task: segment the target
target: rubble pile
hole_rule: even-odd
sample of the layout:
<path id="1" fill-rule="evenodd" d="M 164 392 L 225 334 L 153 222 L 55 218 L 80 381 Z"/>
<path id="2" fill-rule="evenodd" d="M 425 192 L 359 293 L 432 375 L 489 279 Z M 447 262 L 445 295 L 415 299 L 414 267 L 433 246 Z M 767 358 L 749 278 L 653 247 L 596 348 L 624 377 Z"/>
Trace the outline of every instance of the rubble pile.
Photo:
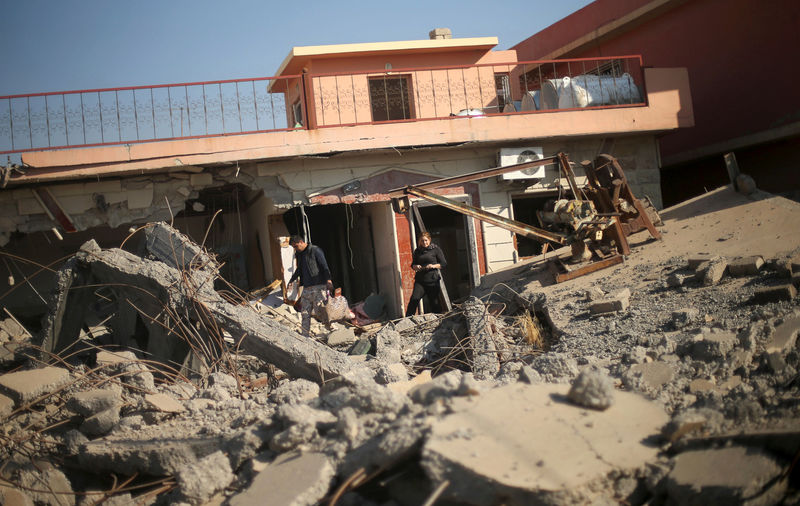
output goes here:
<path id="1" fill-rule="evenodd" d="M 33 337 L 12 316 L 0 322 L 1 499 L 6 504 L 410 504 L 567 504 L 596 502 L 642 504 L 770 504 L 800 500 L 795 462 L 800 451 L 800 302 L 795 289 L 800 271 L 800 238 L 787 238 L 778 246 L 744 255 L 689 245 L 683 250 L 668 246 L 694 217 L 666 219 L 664 241 L 635 243 L 632 258 L 620 266 L 559 285 L 540 283 L 545 267 L 534 261 L 491 280 L 447 314 L 414 316 L 365 328 L 341 326 L 315 340 L 299 336 L 290 311 L 260 311 L 248 302 L 212 289 L 218 271 L 213 259 L 165 223 L 149 226 L 146 252 L 137 255 L 88 243 L 61 269 L 41 331 Z M 724 227 L 704 225 L 703 235 L 728 234 Z M 800 205 L 788 211 L 800 225 Z"/>

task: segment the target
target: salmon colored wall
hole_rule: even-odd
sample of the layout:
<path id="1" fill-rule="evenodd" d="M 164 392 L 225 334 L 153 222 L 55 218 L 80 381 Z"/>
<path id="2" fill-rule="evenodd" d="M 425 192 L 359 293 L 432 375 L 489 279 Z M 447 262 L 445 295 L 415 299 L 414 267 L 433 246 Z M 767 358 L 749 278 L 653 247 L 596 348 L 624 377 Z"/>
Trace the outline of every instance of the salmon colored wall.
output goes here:
<path id="1" fill-rule="evenodd" d="M 661 151 L 663 158 L 718 142 L 800 121 L 800 94 L 795 91 L 796 83 L 800 82 L 800 65 L 789 64 L 790 54 L 800 46 L 800 3 L 796 0 L 776 0 L 764 2 L 749 0 L 696 0 L 683 3 L 628 31 L 570 57 L 582 57 L 635 53 L 643 55 L 644 65 L 656 67 L 688 67 L 696 126 L 671 133 L 661 139 Z M 598 0 L 516 46 L 520 59 L 534 59 L 648 2 L 644 0 Z"/>

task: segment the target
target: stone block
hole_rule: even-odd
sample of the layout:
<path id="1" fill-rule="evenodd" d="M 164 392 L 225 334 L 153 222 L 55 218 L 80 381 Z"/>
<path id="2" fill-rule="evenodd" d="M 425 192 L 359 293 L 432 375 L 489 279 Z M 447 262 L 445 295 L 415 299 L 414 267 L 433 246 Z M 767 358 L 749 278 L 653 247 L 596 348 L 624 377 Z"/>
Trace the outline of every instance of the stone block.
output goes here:
<path id="1" fill-rule="evenodd" d="M 25 403 L 35 399 L 45 394 L 52 392 L 65 385 L 70 381 L 70 374 L 67 369 L 56 367 L 44 367 L 44 368 L 8 373 L 0 376 L 0 391 L 13 399 L 18 404 Z"/>
<path id="2" fill-rule="evenodd" d="M 728 271 L 730 275 L 735 277 L 748 276 L 752 276 L 758 274 L 764 263 L 763 257 L 759 256 L 750 256 L 748 257 L 736 259 L 730 262 L 728 266 Z"/>
<path id="3" fill-rule="evenodd" d="M 332 346 L 349 345 L 355 343 L 358 339 L 355 335 L 353 329 L 349 327 L 341 328 L 330 333 L 327 338 L 327 345 Z"/>
<path id="4" fill-rule="evenodd" d="M 58 200 L 60 206 L 67 214 L 76 215 L 83 213 L 91 209 L 95 208 L 95 202 L 91 195 L 86 194 L 82 195 L 73 195 L 61 197 Z"/>
<path id="5" fill-rule="evenodd" d="M 97 193 L 104 194 L 121 192 L 122 190 L 121 181 L 117 179 L 113 180 L 107 180 L 96 182 L 90 182 L 85 184 L 85 189 L 86 193 L 94 194 Z"/>
<path id="6" fill-rule="evenodd" d="M 716 385 L 712 382 L 706 379 L 696 379 L 691 381 L 689 385 L 689 393 L 696 394 L 700 392 L 704 392 L 713 391 L 717 389 Z"/>
<path id="7" fill-rule="evenodd" d="M 755 303 L 764 303 L 786 301 L 790 301 L 797 296 L 797 289 L 791 284 L 760 288 L 755 291 L 753 299 Z"/>
<path id="8" fill-rule="evenodd" d="M 69 184 L 46 187 L 56 199 L 57 198 L 60 203 L 63 197 L 87 194 L 86 185 L 81 183 Z"/>
<path id="9" fill-rule="evenodd" d="M 623 383 L 629 388 L 646 392 L 652 392 L 657 391 L 667 383 L 672 380 L 675 374 L 675 370 L 670 364 L 660 361 L 656 361 L 632 365 L 627 372 L 623 374 Z"/>
<path id="10" fill-rule="evenodd" d="M 630 290 L 626 288 L 616 293 L 611 297 L 594 303 L 589 306 L 589 309 L 592 314 L 599 314 L 623 311 L 629 307 Z"/>
<path id="11" fill-rule="evenodd" d="M 726 271 L 729 263 L 723 258 L 719 258 L 700 265 L 697 270 L 697 275 L 701 277 L 702 283 L 705 286 L 712 286 L 717 284 L 720 282 Z"/>

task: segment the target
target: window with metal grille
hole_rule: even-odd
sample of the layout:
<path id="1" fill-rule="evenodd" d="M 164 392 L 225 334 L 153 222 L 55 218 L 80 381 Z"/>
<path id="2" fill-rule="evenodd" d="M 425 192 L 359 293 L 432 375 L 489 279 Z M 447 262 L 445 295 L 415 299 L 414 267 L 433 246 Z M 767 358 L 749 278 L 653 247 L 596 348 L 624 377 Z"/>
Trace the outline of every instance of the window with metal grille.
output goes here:
<path id="1" fill-rule="evenodd" d="M 410 88 L 410 76 L 383 76 L 369 79 L 370 101 L 373 121 L 382 121 L 404 119 L 411 119 Z"/>

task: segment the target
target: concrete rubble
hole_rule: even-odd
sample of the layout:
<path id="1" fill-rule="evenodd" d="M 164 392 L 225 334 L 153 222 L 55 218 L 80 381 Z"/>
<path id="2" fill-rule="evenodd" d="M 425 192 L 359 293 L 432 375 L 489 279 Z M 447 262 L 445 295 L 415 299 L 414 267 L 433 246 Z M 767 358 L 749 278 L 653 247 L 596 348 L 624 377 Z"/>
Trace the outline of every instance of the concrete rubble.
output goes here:
<path id="1" fill-rule="evenodd" d="M 299 336 L 291 307 L 265 312 L 247 302 L 223 297 L 213 289 L 220 270 L 213 256 L 164 223 L 147 226 L 144 250 L 137 254 L 87 243 L 61 267 L 40 329 L 29 329 L 10 318 L 0 321 L 0 398 L 1 436 L 0 501 L 6 504 L 354 504 L 729 504 L 787 504 L 800 502 L 800 471 L 792 464 L 800 450 L 800 298 L 789 287 L 797 267 L 800 239 L 748 218 L 768 214 L 769 199 L 752 200 L 728 190 L 662 212 L 664 241 L 648 241 L 644 233 L 631 236 L 632 255 L 622 265 L 554 285 L 543 262 L 536 259 L 484 277 L 483 284 L 446 314 L 413 316 L 362 328 L 346 324 L 307 338 Z M 782 202 L 779 210 L 800 226 L 800 206 Z M 108 318 L 104 333 L 85 331 L 100 318 Z M 719 240 L 735 232 L 753 243 Z M 98 286 L 114 287 L 102 290 L 104 305 L 93 299 Z"/>

